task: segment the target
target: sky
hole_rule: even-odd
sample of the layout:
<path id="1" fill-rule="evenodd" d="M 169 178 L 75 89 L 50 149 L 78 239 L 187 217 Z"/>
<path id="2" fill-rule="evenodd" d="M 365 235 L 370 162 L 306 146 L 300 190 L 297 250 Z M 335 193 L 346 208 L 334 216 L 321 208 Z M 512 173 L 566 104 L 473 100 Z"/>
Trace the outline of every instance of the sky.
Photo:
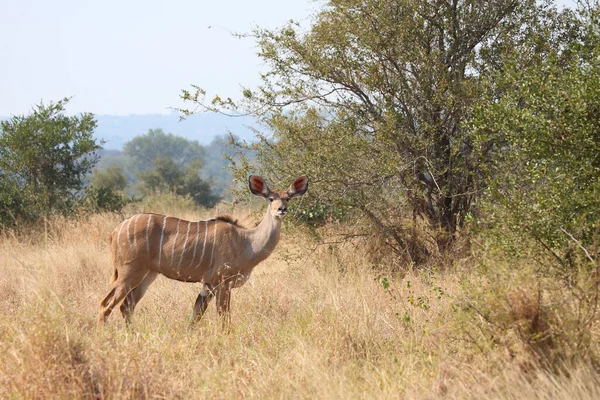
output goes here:
<path id="1" fill-rule="evenodd" d="M 157 113 L 170 113 L 169 107 L 181 105 L 179 95 L 181 90 L 195 83 L 206 89 L 208 93 L 234 97 L 240 94 L 240 86 L 252 86 L 259 83 L 259 74 L 265 67 L 257 56 L 257 49 L 253 39 L 237 39 L 229 32 L 250 32 L 257 26 L 274 29 L 292 19 L 307 23 L 320 3 L 309 0 L 219 0 L 172 0 L 168 1 L 148 0 L 0 0 L 0 116 L 28 113 L 34 104 L 73 96 L 67 111 L 119 115 Z"/>
<path id="2" fill-rule="evenodd" d="M 293 19 L 307 26 L 325 0 L 142 0 L 0 0 L 0 116 L 27 114 L 34 104 L 72 97 L 67 110 L 72 113 L 87 112 L 116 115 L 172 113 L 171 107 L 182 106 L 179 96 L 181 90 L 195 83 L 207 90 L 209 97 L 216 95 L 238 97 L 242 86 L 251 87 L 258 85 L 260 72 L 266 72 L 266 68 L 256 54 L 257 48 L 252 38 L 238 39 L 229 32 L 251 32 L 254 27 L 275 28 Z M 558 0 L 561 5 L 572 5 L 575 0 Z"/>

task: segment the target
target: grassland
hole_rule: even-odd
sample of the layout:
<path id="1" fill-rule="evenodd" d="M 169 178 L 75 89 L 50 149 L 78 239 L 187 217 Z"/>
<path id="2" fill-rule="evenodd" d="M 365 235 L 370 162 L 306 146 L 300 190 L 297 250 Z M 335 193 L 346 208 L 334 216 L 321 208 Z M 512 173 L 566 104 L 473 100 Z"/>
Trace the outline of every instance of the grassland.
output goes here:
<path id="1" fill-rule="evenodd" d="M 571 367 L 568 374 L 547 372 L 536 367 L 527 351 L 507 351 L 507 347 L 490 345 L 470 326 L 461 301 L 466 281 L 476 282 L 467 263 L 455 262 L 453 268 L 427 268 L 393 273 L 383 265 L 373 265 L 366 248 L 356 243 L 317 245 L 304 230 L 288 226 L 274 255 L 258 267 L 246 285 L 232 292 L 232 329 L 227 335 L 220 330 L 214 304 L 199 325 L 190 330 L 187 321 L 200 286 L 158 278 L 138 307 L 132 328 L 126 328 L 117 309 L 104 328 L 96 327 L 97 304 L 107 291 L 112 270 L 107 242 L 108 233 L 123 217 L 112 213 L 72 220 L 56 218 L 23 231 L 6 232 L 0 241 L 0 398 L 295 398 L 522 399 L 600 399 L 600 382 L 593 369 L 585 364 Z M 192 219 L 207 217 L 218 211 L 206 211 L 204 215 L 184 210 L 169 210 L 170 214 Z"/>

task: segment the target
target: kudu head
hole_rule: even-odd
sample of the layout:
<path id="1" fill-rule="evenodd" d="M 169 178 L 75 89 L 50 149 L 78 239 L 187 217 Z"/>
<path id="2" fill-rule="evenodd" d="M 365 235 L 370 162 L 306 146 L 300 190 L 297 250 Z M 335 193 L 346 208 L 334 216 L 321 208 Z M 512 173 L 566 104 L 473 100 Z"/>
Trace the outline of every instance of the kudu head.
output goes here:
<path id="1" fill-rule="evenodd" d="M 278 220 L 282 220 L 287 213 L 288 202 L 293 198 L 301 196 L 308 190 L 308 180 L 305 175 L 295 179 L 287 190 L 270 190 L 263 179 L 255 175 L 249 176 L 249 188 L 253 194 L 264 198 L 270 202 L 269 211 L 272 217 Z"/>

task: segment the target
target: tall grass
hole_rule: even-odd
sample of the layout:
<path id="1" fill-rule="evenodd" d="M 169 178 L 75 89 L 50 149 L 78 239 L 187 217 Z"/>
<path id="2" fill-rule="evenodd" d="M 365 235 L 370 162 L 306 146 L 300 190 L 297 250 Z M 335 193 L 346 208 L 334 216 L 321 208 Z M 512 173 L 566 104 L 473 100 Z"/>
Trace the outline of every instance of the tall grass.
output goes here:
<path id="1" fill-rule="evenodd" d="M 480 332 L 465 330 L 465 321 L 473 315 L 462 300 L 465 280 L 477 281 L 468 268 L 409 270 L 402 274 L 387 273 L 385 265 L 373 266 L 364 247 L 357 243 L 321 247 L 299 228 L 287 227 L 273 256 L 257 267 L 250 280 L 232 294 L 232 331 L 223 334 L 213 304 L 198 326 L 190 330 L 187 321 L 200 285 L 158 278 L 136 310 L 134 325 L 126 329 L 118 310 L 111 315 L 105 328 L 96 327 L 97 306 L 107 292 L 112 269 L 106 237 L 123 217 L 107 213 L 78 220 L 52 219 L 44 226 L 4 234 L 0 240 L 0 398 L 412 398 L 594 399 L 600 397 L 600 381 L 591 367 L 581 363 L 567 373 L 554 374 L 531 366 L 534 361 L 526 351 L 516 355 L 502 346 L 481 346 Z M 169 212 L 184 218 L 205 218 L 219 211 L 182 209 Z M 245 223 L 254 219 L 244 210 L 241 218 Z"/>

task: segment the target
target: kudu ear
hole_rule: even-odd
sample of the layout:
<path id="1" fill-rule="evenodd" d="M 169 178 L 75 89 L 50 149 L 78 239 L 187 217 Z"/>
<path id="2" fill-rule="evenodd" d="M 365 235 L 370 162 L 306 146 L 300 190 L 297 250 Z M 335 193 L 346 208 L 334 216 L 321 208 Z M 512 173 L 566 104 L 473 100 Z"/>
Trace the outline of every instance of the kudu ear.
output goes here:
<path id="1" fill-rule="evenodd" d="M 296 178 L 288 190 L 288 194 L 290 198 L 301 196 L 307 191 L 308 187 L 308 179 L 305 175 L 300 177 Z"/>
<path id="2" fill-rule="evenodd" d="M 270 194 L 270 190 L 267 186 L 264 180 L 260 177 L 252 174 L 249 178 L 249 187 L 251 192 L 255 195 L 267 198 Z"/>

